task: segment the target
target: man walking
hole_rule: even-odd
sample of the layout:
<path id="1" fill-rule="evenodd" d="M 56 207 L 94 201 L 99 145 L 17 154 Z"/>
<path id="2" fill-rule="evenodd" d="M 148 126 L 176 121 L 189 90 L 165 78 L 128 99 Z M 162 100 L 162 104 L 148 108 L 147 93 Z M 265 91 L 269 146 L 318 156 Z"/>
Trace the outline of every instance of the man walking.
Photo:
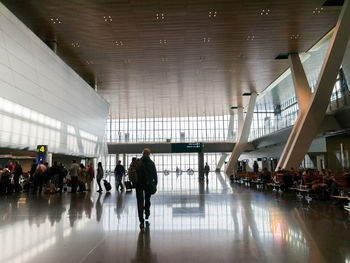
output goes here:
<path id="1" fill-rule="evenodd" d="M 204 172 L 206 179 L 207 183 L 208 181 L 208 176 L 210 171 L 210 167 L 206 161 L 206 163 L 204 168 Z"/>
<path id="2" fill-rule="evenodd" d="M 114 172 L 115 174 L 115 178 L 116 190 L 117 192 L 120 185 L 121 191 L 124 189 L 122 182 L 122 179 L 125 174 L 125 169 L 123 165 L 121 165 L 121 161 L 119 160 L 116 167 L 115 168 Z"/>
<path id="3" fill-rule="evenodd" d="M 136 171 L 137 175 L 136 190 L 137 203 L 138 209 L 138 213 L 140 224 L 140 228 L 143 229 L 144 227 L 144 212 L 145 214 L 145 219 L 148 221 L 150 214 L 150 209 L 151 203 L 150 201 L 151 195 L 155 193 L 157 184 L 157 173 L 156 168 L 154 162 L 150 158 L 150 149 L 145 148 L 142 153 L 143 155 L 138 164 Z"/>

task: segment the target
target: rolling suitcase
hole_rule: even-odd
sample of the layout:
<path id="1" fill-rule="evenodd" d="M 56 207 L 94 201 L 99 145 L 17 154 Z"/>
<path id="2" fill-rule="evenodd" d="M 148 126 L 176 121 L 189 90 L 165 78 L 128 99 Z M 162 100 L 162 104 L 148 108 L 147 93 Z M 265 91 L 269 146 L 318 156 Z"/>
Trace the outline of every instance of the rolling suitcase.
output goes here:
<path id="1" fill-rule="evenodd" d="M 112 188 L 110 183 L 106 180 L 104 180 L 104 185 L 107 192 L 111 190 L 111 188 Z"/>
<path id="2" fill-rule="evenodd" d="M 132 187 L 133 189 L 131 181 L 125 181 L 124 184 L 127 192 L 128 191 L 132 191 Z"/>

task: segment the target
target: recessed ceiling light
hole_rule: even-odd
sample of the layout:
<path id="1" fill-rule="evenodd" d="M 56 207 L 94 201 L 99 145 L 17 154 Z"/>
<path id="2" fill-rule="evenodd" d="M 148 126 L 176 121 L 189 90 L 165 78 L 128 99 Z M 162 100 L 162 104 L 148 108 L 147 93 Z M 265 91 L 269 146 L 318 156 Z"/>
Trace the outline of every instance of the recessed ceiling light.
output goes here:
<path id="1" fill-rule="evenodd" d="M 89 65 L 93 65 L 95 63 L 91 60 L 86 60 L 86 63 Z"/>
<path id="2" fill-rule="evenodd" d="M 167 40 L 165 39 L 161 39 L 160 42 L 160 44 L 167 44 Z"/>
<path id="3" fill-rule="evenodd" d="M 322 14 L 320 13 L 324 11 L 324 8 L 322 7 L 320 8 L 316 8 L 313 10 L 313 14 L 317 15 L 318 14 Z"/>
<path id="4" fill-rule="evenodd" d="M 215 18 L 217 15 L 217 11 L 213 10 L 215 11 L 209 11 L 208 16 L 210 18 Z"/>
<path id="5" fill-rule="evenodd" d="M 266 16 L 270 14 L 270 9 L 262 9 L 260 13 L 261 16 Z"/>
<path id="6" fill-rule="evenodd" d="M 81 45 L 77 42 L 73 41 L 72 44 L 73 48 L 79 48 L 80 46 Z"/>
<path id="7" fill-rule="evenodd" d="M 117 46 L 122 46 L 125 44 L 121 41 L 115 41 L 114 45 L 115 44 Z"/>
<path id="8" fill-rule="evenodd" d="M 204 37 L 203 40 L 204 43 L 209 43 L 211 40 L 212 39 L 208 37 Z"/>
<path id="9" fill-rule="evenodd" d="M 112 22 L 113 20 L 111 15 L 107 15 L 109 16 L 103 16 L 105 22 Z"/>
<path id="10" fill-rule="evenodd" d="M 63 22 L 58 18 L 50 18 L 50 22 L 54 24 L 60 24 Z"/>
<path id="11" fill-rule="evenodd" d="M 253 35 L 249 35 L 247 38 L 248 41 L 251 41 L 255 39 L 255 36 Z"/>
<path id="12" fill-rule="evenodd" d="M 157 13 L 156 15 L 156 19 L 159 20 L 164 20 L 165 18 L 165 17 L 164 13 Z"/>
<path id="13" fill-rule="evenodd" d="M 302 35 L 296 34 L 291 34 L 293 35 L 289 35 L 289 39 L 294 40 L 296 40 L 301 39 Z"/>
<path id="14" fill-rule="evenodd" d="M 163 63 L 166 62 L 168 62 L 168 58 L 166 57 L 162 57 L 161 60 Z"/>

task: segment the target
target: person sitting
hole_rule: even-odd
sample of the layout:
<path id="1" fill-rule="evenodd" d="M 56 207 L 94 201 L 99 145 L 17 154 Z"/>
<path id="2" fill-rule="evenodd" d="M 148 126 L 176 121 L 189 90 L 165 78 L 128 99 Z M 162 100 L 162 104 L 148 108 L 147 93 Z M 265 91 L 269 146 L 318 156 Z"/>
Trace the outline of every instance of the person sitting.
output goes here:
<path id="1" fill-rule="evenodd" d="M 294 174 L 294 184 L 299 185 L 302 181 L 302 173 L 300 172 L 298 172 Z"/>
<path id="2" fill-rule="evenodd" d="M 289 191 L 289 187 L 290 189 L 293 185 L 293 181 L 291 173 L 287 172 L 284 172 L 282 176 L 284 184 L 284 189 L 286 192 Z"/>
<path id="3" fill-rule="evenodd" d="M 271 174 L 266 167 L 264 168 L 263 169 L 261 173 L 260 172 L 259 179 L 261 179 L 262 180 L 264 184 L 271 182 Z"/>

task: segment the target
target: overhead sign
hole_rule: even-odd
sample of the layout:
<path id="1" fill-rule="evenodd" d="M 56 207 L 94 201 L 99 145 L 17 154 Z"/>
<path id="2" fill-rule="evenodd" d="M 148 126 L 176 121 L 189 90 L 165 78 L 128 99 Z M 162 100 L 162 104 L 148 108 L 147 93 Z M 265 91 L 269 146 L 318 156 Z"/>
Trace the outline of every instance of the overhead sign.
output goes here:
<path id="1" fill-rule="evenodd" d="M 174 153 L 194 152 L 201 152 L 202 150 L 202 143 L 175 143 L 171 144 L 171 151 Z"/>
<path id="2" fill-rule="evenodd" d="M 40 155 L 45 155 L 47 152 L 47 145 L 37 145 L 37 154 Z"/>

